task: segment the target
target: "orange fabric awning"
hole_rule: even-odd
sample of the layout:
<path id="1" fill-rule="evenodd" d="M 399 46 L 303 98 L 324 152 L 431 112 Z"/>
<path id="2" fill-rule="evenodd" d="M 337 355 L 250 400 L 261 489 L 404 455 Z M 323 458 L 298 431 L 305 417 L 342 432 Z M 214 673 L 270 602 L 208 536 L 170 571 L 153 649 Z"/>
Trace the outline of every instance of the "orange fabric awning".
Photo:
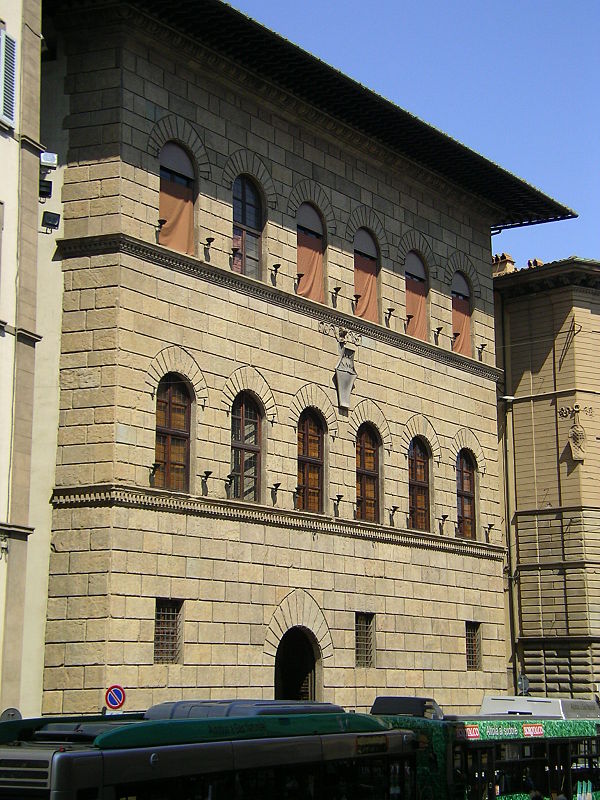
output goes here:
<path id="1" fill-rule="evenodd" d="M 160 182 L 159 213 L 159 218 L 166 220 L 159 233 L 159 244 L 182 253 L 194 255 L 193 188 L 162 178 Z"/>
<path id="2" fill-rule="evenodd" d="M 297 235 L 297 273 L 302 276 L 298 282 L 297 294 L 308 298 L 320 303 L 324 303 L 322 237 L 312 236 L 298 228 Z"/>
<path id="3" fill-rule="evenodd" d="M 356 316 L 375 322 L 379 321 L 378 317 L 377 274 L 377 259 L 364 255 L 354 250 L 354 278 L 355 294 L 359 296 L 355 306 L 354 312 Z"/>
<path id="4" fill-rule="evenodd" d="M 425 282 L 417 280 L 407 275 L 406 278 L 406 309 L 407 317 L 406 334 L 422 340 L 428 340 L 426 299 L 427 289 Z"/>
<path id="5" fill-rule="evenodd" d="M 470 323 L 471 312 L 469 299 L 453 296 L 452 301 L 452 329 L 454 338 L 453 351 L 468 356 L 472 356 L 471 329 Z"/>

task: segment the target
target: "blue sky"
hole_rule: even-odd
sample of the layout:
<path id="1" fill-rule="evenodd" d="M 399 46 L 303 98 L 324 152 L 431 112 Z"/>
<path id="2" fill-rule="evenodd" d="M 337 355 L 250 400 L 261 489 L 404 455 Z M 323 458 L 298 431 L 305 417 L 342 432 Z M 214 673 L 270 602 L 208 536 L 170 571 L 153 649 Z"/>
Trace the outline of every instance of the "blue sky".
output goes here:
<path id="1" fill-rule="evenodd" d="M 402 107 L 455 138 L 579 213 L 578 219 L 521 228 L 492 237 L 492 252 L 509 252 L 521 267 L 534 257 L 547 262 L 575 255 L 600 260 L 600 0 L 421 0 L 361 0 L 303 0 L 234 0 L 232 5 Z"/>

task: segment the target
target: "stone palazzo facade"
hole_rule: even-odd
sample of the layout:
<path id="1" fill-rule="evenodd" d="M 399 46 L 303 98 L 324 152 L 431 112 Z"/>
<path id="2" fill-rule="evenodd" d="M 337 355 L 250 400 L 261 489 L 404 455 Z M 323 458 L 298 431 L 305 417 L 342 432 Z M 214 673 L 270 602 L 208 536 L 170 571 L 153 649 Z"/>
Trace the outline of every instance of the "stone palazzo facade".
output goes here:
<path id="1" fill-rule="evenodd" d="M 500 528 L 494 343 L 490 227 L 523 222 L 515 201 L 479 187 L 501 179 L 548 210 L 546 197 L 232 10 L 211 0 L 194 11 L 170 11 L 166 2 L 135 4 L 58 3 L 52 21 L 57 43 L 49 81 L 68 95 L 69 115 L 52 122 L 68 136 L 63 188 L 64 236 L 55 252 L 64 276 L 60 386 L 60 417 L 50 570 L 43 711 L 96 711 L 110 683 L 123 684 L 129 710 L 176 697 L 314 697 L 365 710 L 379 693 L 426 693 L 450 709 L 477 707 L 484 692 L 506 688 L 503 571 L 505 553 Z"/>

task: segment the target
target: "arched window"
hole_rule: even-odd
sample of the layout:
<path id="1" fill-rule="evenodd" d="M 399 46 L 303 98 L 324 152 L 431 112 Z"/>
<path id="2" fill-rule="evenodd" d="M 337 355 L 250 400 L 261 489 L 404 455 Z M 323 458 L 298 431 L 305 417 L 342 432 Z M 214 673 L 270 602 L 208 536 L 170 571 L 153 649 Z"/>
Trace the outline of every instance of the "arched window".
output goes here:
<path id="1" fill-rule="evenodd" d="M 378 253 L 374 239 L 366 229 L 360 228 L 356 233 L 354 239 L 354 285 L 355 295 L 354 312 L 356 316 L 375 322 L 379 322 L 377 281 L 378 273 Z"/>
<path id="2" fill-rule="evenodd" d="M 298 279 L 297 294 L 324 304 L 323 253 L 323 226 L 320 216 L 310 204 L 304 202 L 299 208 L 297 214 L 297 273 Z"/>
<path id="3" fill-rule="evenodd" d="M 453 278 L 451 291 L 452 297 L 452 314 L 453 348 L 454 351 L 464 355 L 472 356 L 471 331 L 471 311 L 470 290 L 469 285 L 464 275 L 459 272 L 455 272 Z"/>
<path id="4" fill-rule="evenodd" d="M 235 180 L 233 186 L 233 251 L 232 270 L 256 278 L 261 278 L 261 236 L 264 222 L 261 198 L 258 188 L 250 178 L 244 175 L 240 175 Z"/>
<path id="5" fill-rule="evenodd" d="M 261 414 L 258 406 L 250 394 L 243 392 L 236 397 L 232 408 L 231 461 L 231 485 L 230 496 L 234 499 L 238 499 L 253 502 L 258 502 L 260 498 L 261 440 Z"/>
<path id="6" fill-rule="evenodd" d="M 369 424 L 363 424 L 358 431 L 356 443 L 356 515 L 357 519 L 374 522 L 379 521 L 379 443 L 376 433 Z"/>
<path id="7" fill-rule="evenodd" d="M 175 373 L 169 373 L 159 381 L 157 392 L 155 465 L 153 484 L 156 487 L 185 492 L 189 490 L 189 457 L 190 435 L 191 400 L 189 392 L 183 380 Z"/>
<path id="8" fill-rule="evenodd" d="M 406 334 L 424 340 L 428 340 L 427 307 L 426 301 L 428 288 L 425 267 L 421 259 L 413 250 L 406 254 L 405 265 L 406 309 Z"/>
<path id="9" fill-rule="evenodd" d="M 321 513 L 323 509 L 323 476 L 324 454 L 324 435 L 323 426 L 317 414 L 307 409 L 301 414 L 298 425 L 298 467 L 297 506 L 299 510 Z"/>
<path id="10" fill-rule="evenodd" d="M 167 142 L 161 149 L 159 157 L 160 168 L 159 227 L 158 240 L 160 244 L 177 251 L 194 255 L 194 172 L 191 160 L 183 149 L 173 142 Z"/>
<path id="11" fill-rule="evenodd" d="M 456 465 L 457 483 L 457 532 L 459 536 L 472 539 L 476 538 L 475 501 L 475 463 L 469 452 L 463 449 L 458 453 Z"/>
<path id="12" fill-rule="evenodd" d="M 430 522 L 429 497 L 430 493 L 429 480 L 429 454 L 425 444 L 420 439 L 416 438 L 411 441 L 408 454 L 409 468 L 409 527 L 418 530 L 430 530 Z"/>

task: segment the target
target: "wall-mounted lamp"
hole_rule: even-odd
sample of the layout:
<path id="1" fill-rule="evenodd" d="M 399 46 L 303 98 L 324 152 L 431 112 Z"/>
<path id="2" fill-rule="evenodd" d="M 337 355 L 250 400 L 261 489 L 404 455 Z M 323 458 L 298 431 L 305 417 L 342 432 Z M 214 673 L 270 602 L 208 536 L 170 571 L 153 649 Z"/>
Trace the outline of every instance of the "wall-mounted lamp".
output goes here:
<path id="1" fill-rule="evenodd" d="M 155 475 L 157 471 L 160 466 L 160 462 L 154 462 L 149 468 L 149 482 L 151 486 L 154 486 L 154 483 Z"/>
<path id="2" fill-rule="evenodd" d="M 434 342 L 437 346 L 439 343 L 439 337 L 443 330 L 443 326 L 439 326 L 434 329 Z"/>
<path id="3" fill-rule="evenodd" d="M 235 258 L 236 255 L 240 252 L 240 248 L 238 247 L 232 247 L 231 252 L 233 257 Z"/>
<path id="4" fill-rule="evenodd" d="M 206 247 L 209 248 L 215 240 L 215 238 L 210 236 L 206 238 Z"/>
<path id="5" fill-rule="evenodd" d="M 224 482 L 225 486 L 225 488 L 226 496 L 229 500 L 231 491 L 234 476 L 232 473 L 228 474 Z"/>
<path id="6" fill-rule="evenodd" d="M 405 327 L 405 331 L 407 330 L 409 326 L 411 321 L 414 317 L 414 315 L 408 314 L 407 314 L 404 327 Z"/>
<path id="7" fill-rule="evenodd" d="M 9 543 L 7 535 L 3 535 L 0 539 L 0 561 L 4 557 L 8 562 L 9 547 Z"/>
<path id="8" fill-rule="evenodd" d="M 445 524 L 447 520 L 449 515 L 447 514 L 442 514 L 439 522 L 440 532 L 443 536 Z"/>
<path id="9" fill-rule="evenodd" d="M 387 325 L 389 326 L 391 319 L 391 318 L 395 311 L 395 307 L 391 306 L 386 309 L 385 314 L 385 320 Z"/>
<path id="10" fill-rule="evenodd" d="M 57 230 L 60 224 L 60 214 L 53 212 L 48 211 L 44 211 L 42 215 L 41 225 L 45 229 L 45 233 L 48 234 L 53 230 Z"/>
<path id="11" fill-rule="evenodd" d="M 490 539 L 490 534 L 494 527 L 494 523 L 489 523 L 486 528 L 485 534 L 486 542 L 489 543 Z"/>
<path id="12" fill-rule="evenodd" d="M 451 346 L 453 350 L 454 348 L 454 347 L 459 336 L 460 336 L 460 332 L 453 332 L 451 340 Z"/>
<path id="13" fill-rule="evenodd" d="M 273 505 L 275 505 L 277 501 L 277 497 L 278 491 L 281 485 L 281 482 L 275 482 L 270 488 L 271 493 L 271 497 Z"/>
<path id="14" fill-rule="evenodd" d="M 167 220 L 166 218 L 160 218 L 158 219 L 157 228 L 158 232 L 160 233 L 160 232 L 165 224 L 166 224 Z"/>
<path id="15" fill-rule="evenodd" d="M 301 281 L 304 276 L 304 273 L 300 272 L 298 272 L 295 277 L 294 286 L 296 291 L 298 291 Z"/>
<path id="16" fill-rule="evenodd" d="M 337 494 L 334 498 L 332 498 L 333 502 L 333 506 L 334 514 L 335 517 L 339 517 L 339 509 L 340 503 L 343 498 L 343 494 Z"/>
<path id="17" fill-rule="evenodd" d="M 394 527 L 394 519 L 396 512 L 401 508 L 397 505 L 393 505 L 390 509 L 390 525 Z"/>
<path id="18" fill-rule="evenodd" d="M 337 307 L 337 302 L 339 294 L 341 290 L 341 286 L 334 286 L 330 293 L 331 294 L 332 302 L 333 307 Z"/>
<path id="19" fill-rule="evenodd" d="M 274 263 L 271 268 L 272 271 L 275 277 L 277 274 L 281 267 L 281 264 L 279 263 Z"/>
<path id="20" fill-rule="evenodd" d="M 477 348 L 477 349 L 479 360 L 482 360 L 483 353 L 487 346 L 487 342 L 482 342 Z"/>
<path id="21" fill-rule="evenodd" d="M 362 295 L 360 293 L 356 293 L 353 295 L 353 299 L 352 306 L 354 311 L 356 311 L 359 301 Z"/>
<path id="22" fill-rule="evenodd" d="M 203 480 L 204 482 L 208 481 L 208 480 L 212 474 L 212 470 L 205 470 L 203 473 Z"/>

